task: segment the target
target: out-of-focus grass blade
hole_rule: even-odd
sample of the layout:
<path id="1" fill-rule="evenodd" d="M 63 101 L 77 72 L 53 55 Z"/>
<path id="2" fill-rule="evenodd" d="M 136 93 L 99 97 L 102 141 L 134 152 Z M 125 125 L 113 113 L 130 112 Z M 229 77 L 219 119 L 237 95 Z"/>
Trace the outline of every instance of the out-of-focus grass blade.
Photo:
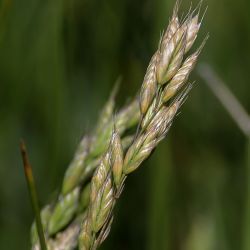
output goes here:
<path id="1" fill-rule="evenodd" d="M 247 186 L 245 200 L 246 200 L 245 207 L 245 216 L 242 218 L 244 219 L 243 223 L 244 227 L 243 234 L 244 235 L 243 242 L 243 250 L 250 250 L 250 181 L 249 183 L 250 177 L 250 135 L 246 144 L 246 164 L 247 170 L 246 168 L 247 174 L 247 182 L 246 184 Z"/>
<path id="2" fill-rule="evenodd" d="M 173 195 L 173 188 L 171 187 L 172 179 L 172 173 L 173 167 L 171 159 L 171 155 L 170 142 L 169 137 L 167 142 L 163 142 L 155 153 L 154 157 L 150 160 L 150 164 L 155 166 L 151 166 L 150 171 L 150 187 L 148 201 L 148 233 L 147 237 L 148 241 L 147 246 L 147 250 L 165 250 L 170 249 L 170 239 L 171 237 L 169 229 L 169 222 L 171 214 L 169 201 Z"/>

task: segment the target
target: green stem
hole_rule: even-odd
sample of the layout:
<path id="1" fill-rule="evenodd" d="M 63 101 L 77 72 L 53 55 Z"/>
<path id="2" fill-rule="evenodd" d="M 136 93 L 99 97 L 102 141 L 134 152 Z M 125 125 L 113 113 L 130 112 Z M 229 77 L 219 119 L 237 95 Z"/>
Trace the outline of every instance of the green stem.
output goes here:
<path id="1" fill-rule="evenodd" d="M 43 228 L 40 215 L 39 203 L 38 202 L 38 197 L 37 193 L 34 179 L 32 171 L 32 168 L 30 164 L 27 152 L 26 147 L 23 141 L 21 141 L 20 146 L 20 150 L 22 155 L 24 170 L 30 196 L 32 205 L 35 215 L 36 225 L 40 243 L 41 249 L 42 250 L 47 250 L 44 234 Z"/>

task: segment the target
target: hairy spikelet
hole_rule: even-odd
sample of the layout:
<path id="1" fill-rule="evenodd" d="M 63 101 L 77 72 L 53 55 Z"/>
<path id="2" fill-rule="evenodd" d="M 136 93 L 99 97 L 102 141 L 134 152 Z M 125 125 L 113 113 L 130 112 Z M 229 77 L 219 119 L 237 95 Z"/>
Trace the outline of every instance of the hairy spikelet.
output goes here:
<path id="1" fill-rule="evenodd" d="M 191 19 L 188 25 L 187 32 L 187 41 L 185 51 L 186 54 L 190 49 L 194 43 L 197 37 L 197 35 L 201 25 L 201 23 L 199 23 L 199 15 L 197 14 L 196 16 Z"/>
<path id="2" fill-rule="evenodd" d="M 163 50 L 171 39 L 178 29 L 179 29 L 180 25 L 178 14 L 179 6 L 179 1 L 177 1 L 174 8 L 172 17 L 171 18 L 168 26 L 160 42 L 160 49 Z"/>
<path id="3" fill-rule="evenodd" d="M 196 63 L 199 55 L 205 43 L 207 38 L 206 37 L 200 48 L 194 53 L 185 60 L 181 67 L 169 83 L 164 89 L 162 95 L 162 101 L 165 102 L 166 102 L 172 98 L 180 89 L 187 81 L 190 74 L 195 66 Z"/>
<path id="4" fill-rule="evenodd" d="M 159 58 L 159 52 L 157 51 L 153 56 L 149 64 L 142 86 L 140 96 L 140 109 L 142 114 L 145 114 L 147 111 L 152 101 L 155 96 L 157 88 L 156 70 L 156 66 Z"/>
<path id="5" fill-rule="evenodd" d="M 101 229 L 104 224 L 111 209 L 114 199 L 114 190 L 112 186 L 112 182 L 111 178 L 106 178 L 108 179 L 104 182 L 103 187 L 98 194 L 98 195 L 94 203 L 97 206 L 93 206 L 91 210 L 92 211 L 94 215 L 92 218 L 93 231 L 96 233 Z"/>
<path id="6" fill-rule="evenodd" d="M 176 70 L 178 70 L 178 66 L 180 66 L 184 53 L 186 45 L 187 25 L 184 23 L 181 27 L 180 26 L 172 37 L 168 42 L 163 41 L 161 42 L 165 44 L 165 46 L 160 46 L 160 53 L 156 71 L 157 75 L 157 79 L 158 83 L 162 85 L 167 83 L 167 82 L 173 75 Z"/>
<path id="7" fill-rule="evenodd" d="M 96 235 L 101 229 L 106 222 L 114 202 L 114 192 L 112 175 L 111 162 L 111 157 L 113 149 L 110 146 L 108 151 L 105 155 L 99 166 L 96 170 L 93 176 L 91 183 L 91 194 L 90 203 L 86 219 L 84 223 L 82 228 L 82 232 L 79 238 L 79 244 L 82 248 L 80 249 L 91 249 L 87 246 L 93 245 L 96 239 Z M 116 136 L 114 131 L 112 137 L 112 142 L 114 142 Z"/>

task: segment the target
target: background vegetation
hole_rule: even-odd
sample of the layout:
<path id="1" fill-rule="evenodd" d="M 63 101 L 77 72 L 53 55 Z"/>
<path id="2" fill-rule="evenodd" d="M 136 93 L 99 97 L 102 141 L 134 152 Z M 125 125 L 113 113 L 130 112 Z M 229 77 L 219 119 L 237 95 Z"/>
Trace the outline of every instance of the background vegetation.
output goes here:
<path id="1" fill-rule="evenodd" d="M 29 249 L 29 229 L 33 218 L 18 148 L 19 140 L 22 136 L 26 140 L 34 170 L 40 197 L 41 204 L 45 204 L 55 197 L 55 192 L 60 185 L 63 174 L 81 136 L 92 128 L 101 108 L 108 96 L 117 77 L 122 76 L 123 80 L 117 100 L 119 106 L 136 93 L 142 81 L 147 64 L 157 45 L 160 33 L 166 25 L 174 4 L 174 0 L 70 0 L 0 0 L 0 249 Z M 126 189 L 116 210 L 115 222 L 110 237 L 101 249 L 194 250 L 224 250 L 243 249 L 244 236 L 246 232 L 246 204 L 249 197 L 246 191 L 250 176 L 247 170 L 247 140 L 217 100 L 195 72 L 192 77 L 197 83 L 167 139 L 141 169 L 128 179 Z M 203 52 L 200 60 L 209 63 L 225 81 L 249 112 L 250 108 L 249 60 L 250 48 L 250 2 L 245 0 L 208 0 L 203 4 L 209 6 L 202 30 L 203 34 L 210 31 L 210 38 Z M 190 3 L 185 0 L 182 5 L 182 10 L 187 10 Z"/>

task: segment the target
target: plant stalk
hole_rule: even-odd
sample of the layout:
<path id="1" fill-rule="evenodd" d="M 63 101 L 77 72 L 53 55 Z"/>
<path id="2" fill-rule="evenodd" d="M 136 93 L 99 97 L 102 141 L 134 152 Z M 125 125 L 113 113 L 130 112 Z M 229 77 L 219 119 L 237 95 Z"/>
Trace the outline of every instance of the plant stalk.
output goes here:
<path id="1" fill-rule="evenodd" d="M 47 250 L 42 223 L 41 221 L 40 210 L 38 201 L 38 197 L 35 184 L 34 178 L 33 176 L 31 164 L 30 164 L 26 148 L 24 141 L 21 141 L 20 145 L 20 149 L 22 157 L 24 170 L 27 184 L 30 195 L 31 202 L 35 216 L 37 230 L 39 238 L 41 249 L 42 250 Z"/>

